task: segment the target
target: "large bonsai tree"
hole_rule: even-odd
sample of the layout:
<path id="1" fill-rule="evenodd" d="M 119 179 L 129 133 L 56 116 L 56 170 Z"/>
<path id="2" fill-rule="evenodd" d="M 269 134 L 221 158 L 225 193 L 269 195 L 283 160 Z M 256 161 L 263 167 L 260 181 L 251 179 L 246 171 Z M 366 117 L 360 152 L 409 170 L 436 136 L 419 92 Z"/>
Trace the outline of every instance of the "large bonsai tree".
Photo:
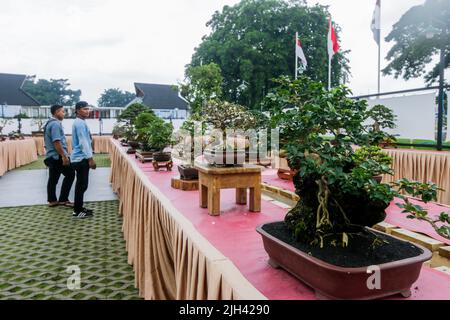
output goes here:
<path id="1" fill-rule="evenodd" d="M 328 245 L 340 245 L 347 246 L 353 235 L 364 236 L 371 232 L 365 227 L 371 227 L 385 219 L 386 215 L 385 210 L 399 193 L 393 186 L 379 182 L 376 177 L 385 174 L 393 174 L 389 165 L 390 160 L 381 154 L 381 149 L 372 145 L 374 130 L 368 130 L 366 124 L 370 119 L 371 114 L 366 101 L 358 101 L 348 98 L 350 92 L 344 85 L 327 92 L 322 84 L 305 77 L 295 81 L 285 78 L 278 79 L 279 86 L 266 99 L 265 103 L 272 111 L 272 125 L 280 127 L 280 140 L 286 149 L 288 161 L 292 169 L 298 172 L 294 178 L 296 191 L 301 200 L 286 216 L 285 222 L 299 241 L 316 244 L 322 247 Z M 411 218 L 421 216 L 412 212 L 415 208 L 405 205 L 405 212 L 409 212 Z M 402 190 L 414 192 L 417 188 L 409 185 Z M 363 151 L 355 152 L 356 146 L 363 147 Z M 378 114 L 378 122 L 383 121 L 382 114 Z M 327 135 L 331 135 L 333 139 L 325 139 Z M 380 129 L 375 134 L 380 138 Z M 442 221 L 447 216 L 442 215 Z M 409 182 L 405 180 L 403 186 Z M 444 228 L 440 231 L 449 230 Z"/>

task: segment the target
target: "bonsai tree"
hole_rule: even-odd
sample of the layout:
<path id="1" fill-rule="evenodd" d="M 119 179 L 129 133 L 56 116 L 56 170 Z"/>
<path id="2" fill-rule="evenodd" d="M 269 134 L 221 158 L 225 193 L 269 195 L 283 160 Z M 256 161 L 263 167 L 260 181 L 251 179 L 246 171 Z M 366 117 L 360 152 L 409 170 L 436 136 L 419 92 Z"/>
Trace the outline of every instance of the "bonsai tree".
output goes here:
<path id="1" fill-rule="evenodd" d="M 200 156 L 204 149 L 205 145 L 205 141 L 204 136 L 206 129 L 204 124 L 198 116 L 194 117 L 191 116 L 188 120 L 185 121 L 181 127 L 179 132 L 177 132 L 175 140 L 177 141 L 177 145 L 175 147 L 176 153 L 177 151 L 179 157 L 185 162 L 185 167 L 193 167 L 196 156 Z M 201 150 L 195 150 L 196 143 L 201 146 Z"/>
<path id="2" fill-rule="evenodd" d="M 35 118 L 37 119 L 33 119 L 32 124 L 34 126 L 36 126 L 39 132 L 43 131 L 43 130 L 46 120 L 42 118 Z"/>
<path id="3" fill-rule="evenodd" d="M 153 111 L 149 111 L 151 112 L 146 112 L 139 114 L 139 115 L 134 121 L 134 125 L 136 132 L 136 139 L 141 145 L 143 151 L 151 151 L 151 147 L 148 142 L 149 138 L 149 134 L 151 134 L 150 130 L 148 130 L 148 129 L 155 120 L 159 118 L 155 115 Z"/>
<path id="4" fill-rule="evenodd" d="M 286 216 L 285 223 L 298 241 L 322 247 L 340 245 L 346 247 L 353 237 L 366 237 L 373 240 L 373 247 L 384 243 L 367 228 L 383 221 L 386 216 L 385 210 L 399 193 L 393 186 L 379 182 L 375 177 L 385 174 L 392 174 L 388 157 L 370 144 L 371 140 L 366 130 L 365 124 L 369 118 L 368 106 L 366 100 L 356 101 L 349 98 L 351 92 L 344 86 L 340 86 L 330 91 L 326 90 L 321 83 L 304 77 L 294 81 L 288 78 L 278 79 L 280 85 L 267 98 L 265 106 L 271 106 L 272 126 L 280 127 L 280 140 L 284 144 L 290 166 L 297 172 L 293 179 L 300 201 Z M 364 148 L 360 151 L 354 151 L 355 144 Z M 324 135 L 332 134 L 332 139 L 325 139 Z M 378 121 L 387 121 L 381 114 Z"/>
<path id="5" fill-rule="evenodd" d="M 161 152 L 168 146 L 172 143 L 173 126 L 171 123 L 167 123 L 160 118 L 156 117 L 144 128 L 140 129 L 141 135 L 146 138 L 145 142 L 148 148 L 156 151 Z"/>
<path id="6" fill-rule="evenodd" d="M 125 135 L 126 130 L 125 126 L 119 124 L 115 124 L 112 131 L 113 136 L 116 138 L 124 137 Z"/>
<path id="7" fill-rule="evenodd" d="M 6 119 L 7 118 L 3 118 L 1 119 L 0 120 L 0 136 L 3 135 L 3 131 L 7 125 L 11 125 L 12 124 L 12 120 Z"/>
<path id="8" fill-rule="evenodd" d="M 375 105 L 372 109 L 368 110 L 367 115 L 373 122 L 371 125 L 366 125 L 366 130 L 368 134 L 369 142 L 371 144 L 378 144 L 383 146 L 387 144 L 390 144 L 396 141 L 395 137 L 384 132 L 384 130 L 389 129 L 393 129 L 396 127 L 395 120 L 396 122 L 396 117 L 392 110 L 382 105 Z"/>
<path id="9" fill-rule="evenodd" d="M 137 138 L 137 134 L 135 126 L 135 123 L 138 117 L 142 113 L 149 113 L 154 112 L 143 104 L 135 103 L 126 108 L 118 117 L 117 120 L 122 123 L 125 128 L 125 132 L 124 137 L 129 141 L 133 141 Z"/>

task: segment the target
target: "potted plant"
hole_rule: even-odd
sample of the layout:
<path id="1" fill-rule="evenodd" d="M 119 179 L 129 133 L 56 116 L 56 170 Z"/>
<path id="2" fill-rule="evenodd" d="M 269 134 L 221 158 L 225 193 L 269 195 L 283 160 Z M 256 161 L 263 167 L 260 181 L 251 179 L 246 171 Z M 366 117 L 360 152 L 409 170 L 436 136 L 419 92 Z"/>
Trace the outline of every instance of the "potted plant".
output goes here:
<path id="1" fill-rule="evenodd" d="M 195 167 L 195 159 L 202 154 L 205 146 L 204 139 L 204 128 L 203 123 L 199 122 L 200 118 L 194 118 L 192 117 L 185 121 L 182 126 L 177 138 L 176 139 L 178 142 L 174 149 L 174 151 L 184 163 L 177 166 L 180 174 L 180 179 L 184 181 L 193 181 L 198 180 L 198 171 Z M 200 150 L 196 150 L 196 145 L 200 146 Z M 199 130 L 200 125 L 201 129 Z"/>
<path id="2" fill-rule="evenodd" d="M 244 132 L 249 129 L 256 129 L 258 122 L 256 117 L 244 107 L 237 104 L 222 101 L 212 100 L 205 106 L 204 111 L 205 122 L 213 127 L 214 131 L 211 145 L 206 148 L 204 152 L 205 159 L 211 164 L 221 166 L 223 165 L 228 166 L 242 165 L 245 161 L 245 144 L 239 144 L 239 136 L 234 134 L 230 137 L 227 137 L 227 130 L 241 130 Z"/>
<path id="3" fill-rule="evenodd" d="M 117 140 L 123 137 L 124 137 L 126 130 L 125 126 L 118 123 L 116 124 L 115 124 L 112 131 L 113 139 Z"/>
<path id="4" fill-rule="evenodd" d="M 41 118 L 36 118 L 38 119 L 33 119 L 32 124 L 32 125 L 37 127 L 38 130 L 34 131 L 31 132 L 32 136 L 35 137 L 40 137 L 44 136 L 44 131 L 45 119 Z"/>
<path id="5" fill-rule="evenodd" d="M 398 293 L 408 296 L 412 285 L 417 280 L 423 263 L 431 258 L 431 252 L 421 247 L 375 231 L 370 228 L 386 218 L 385 210 L 400 192 L 391 185 L 380 183 L 374 178 L 378 175 L 392 173 L 391 169 L 382 158 L 368 155 L 355 155 L 354 145 L 370 147 L 368 133 L 363 129 L 368 117 L 367 101 L 355 101 L 349 98 L 350 91 L 342 85 L 328 92 L 321 84 L 306 77 L 294 81 L 287 78 L 279 79 L 280 87 L 270 96 L 275 107 L 272 112 L 280 129 L 280 140 L 284 139 L 288 159 L 292 168 L 298 171 L 294 178 L 296 192 L 300 199 L 296 206 L 288 212 L 284 221 L 266 224 L 258 228 L 273 266 L 282 267 L 313 288 L 318 296 L 333 299 L 374 299 Z M 374 289 L 367 284 L 373 265 L 381 273 L 381 288 Z M 327 134 L 332 134 L 332 140 L 322 138 Z M 405 205 L 405 211 L 415 209 Z"/>
<path id="6" fill-rule="evenodd" d="M 147 113 L 153 111 L 144 105 L 139 103 L 135 103 L 127 107 L 118 117 L 118 121 L 124 125 L 125 129 L 124 136 L 127 140 L 127 143 L 130 147 L 128 151 L 129 154 L 135 154 L 140 142 L 136 141 L 137 135 L 135 124 L 136 120 L 141 113 Z"/>
<path id="7" fill-rule="evenodd" d="M 3 135 L 3 131 L 7 125 L 13 124 L 12 123 L 12 121 L 8 119 L 4 118 L 0 119 L 0 141 L 5 141 L 7 136 Z"/>
<path id="8" fill-rule="evenodd" d="M 153 154 L 153 160 L 156 162 L 167 162 L 171 161 L 171 152 L 164 152 L 165 148 L 171 145 L 172 142 L 173 126 L 171 123 L 166 123 L 163 119 L 157 118 L 152 121 L 148 127 L 148 138 L 147 142 L 150 147 L 156 151 Z"/>
<path id="9" fill-rule="evenodd" d="M 386 148 L 395 145 L 396 141 L 396 137 L 383 131 L 387 129 L 392 129 L 396 128 L 395 122 L 397 117 L 396 116 L 391 109 L 383 105 L 376 105 L 366 112 L 369 119 L 374 123 L 365 126 L 365 129 L 368 134 L 368 138 L 370 139 L 369 143 L 373 145 L 377 145 L 382 148 Z"/>

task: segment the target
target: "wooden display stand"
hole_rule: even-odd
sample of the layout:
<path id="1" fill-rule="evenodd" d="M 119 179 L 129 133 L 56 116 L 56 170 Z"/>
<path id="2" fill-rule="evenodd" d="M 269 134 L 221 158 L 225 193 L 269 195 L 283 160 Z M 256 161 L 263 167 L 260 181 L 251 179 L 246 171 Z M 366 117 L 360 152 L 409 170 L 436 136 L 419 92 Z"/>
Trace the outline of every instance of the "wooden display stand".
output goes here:
<path id="1" fill-rule="evenodd" d="M 200 200 L 199 198 L 200 207 L 207 208 L 210 215 L 215 216 L 220 215 L 220 189 L 236 189 L 236 203 L 242 205 L 247 205 L 247 189 L 250 189 L 250 199 L 249 208 L 251 212 L 261 212 L 261 168 L 254 165 L 246 165 L 238 167 L 231 167 L 221 168 L 215 167 L 202 163 L 194 163 L 199 172 Z"/>
<path id="2" fill-rule="evenodd" d="M 162 168 L 166 168 L 167 171 L 172 171 L 173 163 L 172 161 L 160 162 L 154 161 L 154 159 L 152 163 L 155 170 L 155 171 L 159 171 Z"/>
<path id="3" fill-rule="evenodd" d="M 178 177 L 176 178 L 172 178 L 171 183 L 172 188 L 181 190 L 186 191 L 195 191 L 199 190 L 199 181 L 197 180 L 183 180 Z"/>
<path id="4" fill-rule="evenodd" d="M 153 160 L 153 152 L 144 152 L 138 149 L 135 155 L 136 159 L 138 159 L 141 163 L 152 162 Z"/>

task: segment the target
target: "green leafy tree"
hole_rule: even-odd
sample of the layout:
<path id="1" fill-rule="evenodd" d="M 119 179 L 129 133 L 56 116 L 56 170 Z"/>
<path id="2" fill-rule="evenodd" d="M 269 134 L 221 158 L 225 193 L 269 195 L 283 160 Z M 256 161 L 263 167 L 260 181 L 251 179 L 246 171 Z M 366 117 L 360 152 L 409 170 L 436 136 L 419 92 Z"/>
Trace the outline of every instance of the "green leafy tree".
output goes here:
<path id="1" fill-rule="evenodd" d="M 425 75 L 425 79 L 430 85 L 439 78 L 439 64 L 435 65 L 431 71 L 426 74 L 426 66 L 433 62 L 433 57 L 438 53 L 441 48 L 445 48 L 445 66 L 447 69 L 450 65 L 450 1 L 446 0 L 427 0 L 423 5 L 415 6 L 408 10 L 393 27 L 392 31 L 386 38 L 387 43 L 393 41 L 395 44 L 389 52 L 386 59 L 390 62 L 383 72 L 386 75 L 394 75 L 395 79 L 401 76 L 406 80 L 423 76 Z"/>
<path id="2" fill-rule="evenodd" d="M 223 77 L 222 76 L 220 67 L 214 63 L 209 63 L 211 64 L 196 66 L 188 66 L 185 72 L 185 83 L 180 84 L 181 90 L 181 95 L 189 102 L 191 109 L 191 113 L 196 115 L 200 114 L 205 103 L 213 99 L 220 98 L 222 94 Z"/>
<path id="3" fill-rule="evenodd" d="M 135 98 L 135 94 L 132 93 L 127 91 L 123 91 L 117 88 L 112 88 L 114 89 L 106 89 L 101 95 L 98 101 L 98 106 L 101 107 L 124 107 L 129 103 Z"/>
<path id="4" fill-rule="evenodd" d="M 223 79 L 223 98 L 228 101 L 244 105 L 252 109 L 259 109 L 260 102 L 274 85 L 271 80 L 282 75 L 294 75 L 295 63 L 295 54 L 294 45 L 295 33 L 299 32 L 305 53 L 308 60 L 308 67 L 305 74 L 326 84 L 328 80 L 328 65 L 327 40 L 329 13 L 327 7 L 318 5 L 308 7 L 304 0 L 244 0 L 234 6 L 225 6 L 221 12 L 216 12 L 207 24 L 212 30 L 211 34 L 204 37 L 203 41 L 195 51 L 189 68 L 203 64 L 215 63 L 221 68 Z M 333 75 L 332 83 L 336 85 L 346 79 L 349 68 L 345 56 L 346 52 L 339 52 L 334 58 L 332 63 Z M 340 27 L 336 27 L 339 36 Z"/>
<path id="5" fill-rule="evenodd" d="M 40 79 L 36 81 L 36 76 L 32 76 L 27 78 L 24 84 L 23 89 L 34 98 L 42 105 L 47 105 L 60 104 L 64 106 L 71 106 L 75 104 L 80 101 L 81 90 L 75 90 L 69 89 L 70 84 L 68 79 L 52 79 L 48 80 L 44 79 Z"/>
<path id="6" fill-rule="evenodd" d="M 144 105 L 139 103 L 135 103 L 126 108 L 118 117 L 117 119 L 119 122 L 123 122 L 127 125 L 129 125 L 134 126 L 136 121 L 138 117 L 141 113 L 153 113 L 153 110 L 150 109 Z"/>

